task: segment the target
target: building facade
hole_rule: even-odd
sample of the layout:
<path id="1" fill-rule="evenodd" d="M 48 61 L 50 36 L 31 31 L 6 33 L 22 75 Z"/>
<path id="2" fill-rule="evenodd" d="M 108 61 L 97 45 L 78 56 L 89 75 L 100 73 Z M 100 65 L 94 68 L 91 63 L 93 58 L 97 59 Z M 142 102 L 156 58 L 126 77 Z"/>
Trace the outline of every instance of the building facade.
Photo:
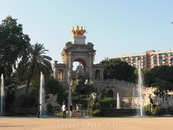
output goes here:
<path id="1" fill-rule="evenodd" d="M 82 68 L 83 72 L 89 83 L 91 83 L 95 90 L 95 92 L 100 94 L 103 93 L 109 97 L 117 98 L 117 94 L 118 92 L 121 100 L 128 95 L 125 93 L 132 90 L 133 87 L 136 87 L 136 84 L 125 82 L 127 81 L 121 81 L 114 79 L 104 79 L 103 75 L 104 69 L 103 65 L 101 64 L 95 64 L 93 63 L 95 58 L 96 52 L 94 48 L 94 44 L 90 42 L 86 43 L 85 41 L 86 37 L 83 32 L 85 30 L 81 27 L 77 26 L 75 28 L 73 27 L 72 31 L 73 35 L 72 36 L 72 40 L 66 43 L 61 53 L 62 60 L 62 64 L 57 61 L 56 60 L 53 67 L 54 75 L 53 73 L 54 78 L 60 82 L 65 90 L 68 90 L 69 85 L 70 87 L 71 82 L 76 75 L 77 73 L 77 68 L 75 71 L 73 68 L 73 62 L 79 62 L 80 65 L 77 67 Z"/>
<path id="2" fill-rule="evenodd" d="M 72 35 L 72 40 L 66 43 L 62 51 L 61 55 L 62 59 L 62 63 L 55 61 L 53 68 L 54 73 L 53 75 L 55 79 L 59 81 L 65 90 L 69 90 L 68 89 L 71 84 L 71 83 L 78 72 L 78 70 L 82 72 L 87 79 L 87 82 L 91 83 L 91 84 L 94 88 L 96 93 L 106 95 L 106 97 L 117 98 L 117 95 L 119 95 L 120 103 L 120 107 L 125 108 L 134 106 L 135 108 L 139 107 L 139 97 L 138 99 L 139 91 L 139 85 L 132 83 L 127 82 L 122 80 L 122 81 L 114 79 L 104 79 L 103 75 L 104 69 L 103 65 L 101 64 L 95 64 L 93 63 L 95 58 L 96 52 L 94 48 L 94 44 L 90 42 L 86 43 L 85 42 L 86 36 L 84 35 L 85 29 L 82 27 L 76 26 L 76 27 L 72 29 L 73 37 Z M 156 52 L 152 50 L 150 51 L 146 51 L 146 53 L 129 55 L 125 55 L 117 57 L 124 61 L 128 62 L 129 64 L 138 67 L 136 66 L 138 65 L 133 63 L 137 63 L 138 59 L 141 61 L 140 64 L 143 68 L 149 68 L 153 67 L 157 65 L 163 65 L 167 64 L 172 65 L 172 62 L 169 62 L 172 60 L 173 52 L 172 50 L 168 51 Z M 149 104 L 149 102 L 148 95 L 152 95 L 152 90 L 150 91 L 144 87 L 143 88 L 143 97 L 147 99 L 143 100 L 143 105 L 145 104 Z M 79 62 L 79 66 L 74 71 L 73 66 L 73 62 L 77 62 L 75 61 Z"/>
<path id="3" fill-rule="evenodd" d="M 173 50 L 161 51 L 157 51 L 157 52 L 154 50 L 148 50 L 144 53 L 136 54 L 126 55 L 116 56 L 116 58 L 126 62 L 130 65 L 135 67 L 138 68 L 139 63 L 140 65 L 140 67 L 143 68 L 147 69 L 152 68 L 155 66 L 159 66 L 166 65 L 172 66 L 173 64 Z"/>
<path id="4" fill-rule="evenodd" d="M 94 46 L 91 42 L 85 43 L 86 36 L 83 34 L 86 32 L 84 28 L 85 27 L 81 27 L 77 26 L 74 29 L 74 26 L 71 32 L 73 33 L 72 40 L 66 43 L 61 53 L 62 61 L 62 63 L 58 63 L 58 61 L 55 61 L 53 69 L 54 71 L 54 78 L 58 80 L 62 84 L 64 88 L 68 88 L 72 80 L 75 76 L 76 74 L 76 70 L 73 69 L 74 66 L 73 65 L 74 62 L 79 62 L 80 66 L 77 67 L 81 67 L 84 73 L 84 75 L 90 83 L 96 80 L 103 80 L 103 65 L 99 64 L 93 64 L 96 52 L 96 50 L 94 50 Z"/>

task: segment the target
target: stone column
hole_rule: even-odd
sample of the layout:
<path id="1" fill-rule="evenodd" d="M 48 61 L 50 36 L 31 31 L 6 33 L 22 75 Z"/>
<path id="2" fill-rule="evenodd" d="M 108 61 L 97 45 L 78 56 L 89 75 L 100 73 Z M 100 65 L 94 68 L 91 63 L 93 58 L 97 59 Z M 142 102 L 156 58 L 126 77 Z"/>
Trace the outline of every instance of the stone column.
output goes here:
<path id="1" fill-rule="evenodd" d="M 88 52 L 89 56 L 89 61 L 88 68 L 89 68 L 88 71 L 89 79 L 91 82 L 92 78 L 92 70 L 93 72 L 92 68 L 93 62 L 92 58 L 93 52 Z"/>
<path id="2" fill-rule="evenodd" d="M 68 63 L 68 67 L 71 68 L 72 66 L 72 61 L 71 63 L 72 57 L 72 52 L 68 52 L 68 59 L 69 59 Z"/>
<path id="3" fill-rule="evenodd" d="M 58 72 L 57 66 L 57 62 L 59 61 L 53 61 L 55 62 L 54 65 L 54 77 L 57 81 L 58 79 L 58 73 L 57 70 Z"/>
<path id="4" fill-rule="evenodd" d="M 72 77 L 72 52 L 68 52 L 68 60 L 69 58 L 68 65 L 68 84 L 70 84 Z"/>

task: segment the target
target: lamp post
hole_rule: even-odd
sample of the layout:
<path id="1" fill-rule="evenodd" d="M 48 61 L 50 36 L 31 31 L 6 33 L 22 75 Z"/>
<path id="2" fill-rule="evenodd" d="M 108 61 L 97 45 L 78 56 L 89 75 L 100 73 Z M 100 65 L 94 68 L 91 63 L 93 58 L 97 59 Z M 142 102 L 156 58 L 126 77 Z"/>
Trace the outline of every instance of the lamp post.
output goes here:
<path id="1" fill-rule="evenodd" d="M 171 66 L 173 62 L 173 58 L 171 58 L 170 61 L 170 66 Z"/>
<path id="2" fill-rule="evenodd" d="M 70 81 L 69 86 L 68 101 L 68 107 L 69 109 L 71 102 L 72 104 L 72 87 L 71 89 L 73 81 Z"/>

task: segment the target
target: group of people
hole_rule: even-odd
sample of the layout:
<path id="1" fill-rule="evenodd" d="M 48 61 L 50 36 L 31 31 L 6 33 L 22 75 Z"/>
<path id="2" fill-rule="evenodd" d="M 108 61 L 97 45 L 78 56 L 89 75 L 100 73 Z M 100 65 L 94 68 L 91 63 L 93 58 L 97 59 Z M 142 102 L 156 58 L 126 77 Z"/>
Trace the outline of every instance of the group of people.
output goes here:
<path id="1" fill-rule="evenodd" d="M 72 112 L 73 108 L 72 104 L 71 103 L 69 107 L 67 110 L 65 102 L 62 106 L 63 116 L 63 118 L 66 118 L 66 114 L 69 110 L 69 118 L 72 118 L 72 116 L 73 110 Z M 80 113 L 78 104 L 76 104 L 76 118 L 79 118 L 80 117 Z"/>
<path id="2" fill-rule="evenodd" d="M 71 103 L 69 107 L 67 110 L 65 102 L 62 106 L 63 116 L 63 118 L 66 118 L 66 114 L 69 110 L 69 118 L 72 118 L 73 110 L 72 112 L 73 108 L 72 104 Z M 79 118 L 80 117 L 80 113 L 78 104 L 76 104 L 76 118 Z M 40 110 L 41 104 L 39 104 L 37 108 L 37 117 L 40 118 Z"/>

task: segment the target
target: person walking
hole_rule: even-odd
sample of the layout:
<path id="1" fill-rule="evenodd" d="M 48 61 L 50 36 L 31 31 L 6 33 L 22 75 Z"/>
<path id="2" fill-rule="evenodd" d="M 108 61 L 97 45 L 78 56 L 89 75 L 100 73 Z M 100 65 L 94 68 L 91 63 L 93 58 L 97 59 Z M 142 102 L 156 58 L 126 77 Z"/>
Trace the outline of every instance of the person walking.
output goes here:
<path id="1" fill-rule="evenodd" d="M 72 118 L 72 104 L 70 104 L 69 109 L 69 118 Z"/>
<path id="2" fill-rule="evenodd" d="M 40 112 L 41 104 L 38 104 L 37 111 L 37 118 L 40 118 Z"/>
<path id="3" fill-rule="evenodd" d="M 63 118 L 66 118 L 66 109 L 65 102 L 62 106 L 63 116 Z"/>
<path id="4" fill-rule="evenodd" d="M 77 103 L 76 105 L 76 118 L 79 118 L 80 114 L 79 107 Z"/>

